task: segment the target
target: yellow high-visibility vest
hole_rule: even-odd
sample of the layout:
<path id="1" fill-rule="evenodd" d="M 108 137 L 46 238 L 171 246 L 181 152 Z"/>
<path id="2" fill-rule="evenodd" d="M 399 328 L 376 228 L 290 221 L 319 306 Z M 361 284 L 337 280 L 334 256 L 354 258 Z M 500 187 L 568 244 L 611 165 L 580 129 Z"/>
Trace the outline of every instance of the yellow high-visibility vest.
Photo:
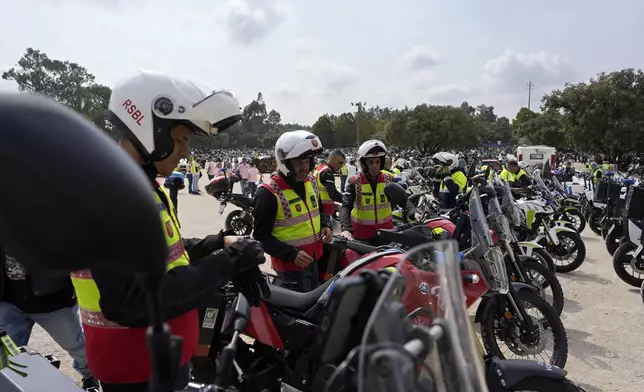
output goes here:
<path id="1" fill-rule="evenodd" d="M 374 237 L 378 229 L 393 227 L 392 207 L 384 191 L 386 185 L 394 179 L 391 176 L 381 171 L 378 177 L 376 189 L 372 189 L 369 181 L 364 173 L 354 176 L 354 180 L 356 192 L 354 207 L 351 212 L 351 220 L 354 237 L 361 239 Z"/>
<path id="2" fill-rule="evenodd" d="M 313 172 L 313 176 L 315 179 L 319 193 L 321 204 L 322 202 L 323 207 L 322 209 L 325 215 L 330 216 L 333 214 L 335 207 L 335 203 L 331 198 L 325 185 L 322 183 L 320 178 L 322 174 L 328 171 L 333 171 L 327 164 L 319 164 Z"/>
<path id="3" fill-rule="evenodd" d="M 108 320 L 104 317 L 99 304 L 100 298 L 100 292 L 89 270 L 75 272 L 71 274 L 71 279 L 75 290 L 80 311 L 81 320 L 83 324 L 98 327 L 120 327 L 115 323 Z M 154 192 L 155 199 L 157 204 L 164 229 L 165 238 L 168 249 L 168 256 L 166 272 L 178 266 L 184 266 L 189 264 L 189 257 L 183 245 L 180 233 L 180 227 L 178 219 L 175 213 L 173 204 L 165 190 L 161 186 L 156 188 L 161 191 L 166 203 L 162 201 L 158 193 Z"/>
<path id="4" fill-rule="evenodd" d="M 455 172 L 450 174 L 449 176 L 452 180 L 459 188 L 459 193 L 462 193 L 466 189 L 467 185 L 467 179 L 463 172 L 459 171 L 455 171 Z M 448 188 L 445 185 L 445 177 L 441 182 L 439 192 L 449 192 Z"/>
<path id="5" fill-rule="evenodd" d="M 522 169 L 520 169 L 516 174 L 512 173 L 506 169 L 505 170 L 504 168 L 499 177 L 503 180 L 510 183 L 517 181 L 520 177 L 528 174 Z"/>

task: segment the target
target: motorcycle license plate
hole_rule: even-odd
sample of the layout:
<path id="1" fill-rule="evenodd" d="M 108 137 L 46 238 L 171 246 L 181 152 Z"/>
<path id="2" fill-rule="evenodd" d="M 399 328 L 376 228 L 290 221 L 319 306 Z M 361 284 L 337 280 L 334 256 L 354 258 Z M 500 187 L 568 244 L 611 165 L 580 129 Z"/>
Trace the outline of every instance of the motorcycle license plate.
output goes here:
<path id="1" fill-rule="evenodd" d="M 219 207 L 218 213 L 221 214 L 222 214 L 226 207 L 226 204 L 225 203 L 221 203 Z"/>

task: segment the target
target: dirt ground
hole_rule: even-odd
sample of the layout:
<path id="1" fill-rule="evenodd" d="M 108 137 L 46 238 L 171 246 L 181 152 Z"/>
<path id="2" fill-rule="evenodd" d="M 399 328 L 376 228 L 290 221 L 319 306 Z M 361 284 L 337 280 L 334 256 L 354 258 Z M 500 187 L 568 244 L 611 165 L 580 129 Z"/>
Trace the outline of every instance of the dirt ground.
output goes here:
<path id="1" fill-rule="evenodd" d="M 581 384 L 590 392 L 628 392 L 641 390 L 644 382 L 644 334 L 639 332 L 639 325 L 644 325 L 644 305 L 639 295 L 639 290 L 622 282 L 613 271 L 611 258 L 605 249 L 602 239 L 588 229 L 582 234 L 588 251 L 586 261 L 578 270 L 567 274 L 558 274 L 565 294 L 565 307 L 562 319 L 567 331 L 569 343 L 569 355 L 566 369 L 570 378 Z M 223 227 L 224 216 L 235 207 L 228 206 L 223 217 L 217 214 L 219 202 L 207 195 L 190 195 L 184 190 L 179 195 L 179 216 L 182 223 L 182 233 L 184 237 L 200 237 L 217 232 Z M 62 360 L 61 370 L 68 376 L 79 379 L 71 366 L 71 359 L 41 328 L 35 327 L 29 345 L 44 354 L 53 354 Z M 202 178 L 201 190 L 207 182 Z"/>

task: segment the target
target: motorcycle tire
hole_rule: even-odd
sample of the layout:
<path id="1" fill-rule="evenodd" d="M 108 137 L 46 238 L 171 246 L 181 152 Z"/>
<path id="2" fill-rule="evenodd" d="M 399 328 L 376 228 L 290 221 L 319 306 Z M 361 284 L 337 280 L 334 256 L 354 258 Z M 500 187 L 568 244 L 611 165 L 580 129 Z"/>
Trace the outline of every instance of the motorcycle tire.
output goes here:
<path id="1" fill-rule="evenodd" d="M 632 286 L 640 288 L 644 279 L 637 278 L 632 275 L 626 270 L 625 265 L 629 265 L 633 257 L 627 253 L 637 250 L 637 245 L 629 241 L 624 241 L 624 243 L 618 247 L 613 256 L 613 268 L 619 278 L 626 283 Z"/>
<path id="2" fill-rule="evenodd" d="M 544 265 L 552 272 L 555 273 L 556 271 L 556 267 L 551 255 L 544 249 L 536 248 L 538 249 L 533 249 L 532 253 L 535 258 L 537 259 Z"/>
<path id="3" fill-rule="evenodd" d="M 254 222 L 251 213 L 246 212 L 244 216 L 242 217 L 243 210 L 234 210 L 227 215 L 225 222 L 225 229 L 234 231 L 236 235 L 244 236 L 252 234 Z"/>
<path id="4" fill-rule="evenodd" d="M 575 270 L 581 266 L 585 259 L 586 255 L 586 247 L 580 235 L 581 234 L 564 231 L 559 233 L 558 231 L 557 236 L 560 242 L 563 237 L 569 238 L 574 242 L 577 249 L 577 257 L 570 263 L 566 265 L 555 264 L 556 272 L 560 272 L 565 273 Z"/>
<path id="5" fill-rule="evenodd" d="M 606 248 L 609 254 L 613 256 L 617 249 L 621 244 L 621 242 L 623 235 L 621 228 L 616 227 L 610 232 L 605 236 L 605 242 Z"/>
<path id="6" fill-rule="evenodd" d="M 568 349 L 568 343 L 566 331 L 560 318 L 553 307 L 549 303 L 536 293 L 528 290 L 521 290 L 516 293 L 517 301 L 530 303 L 531 307 L 539 310 L 546 319 L 542 321 L 532 319 L 537 323 L 541 322 L 545 324 L 544 329 L 551 330 L 554 338 L 554 350 L 552 358 L 549 358 L 549 363 L 563 369 L 567 361 Z M 488 355 L 492 355 L 502 359 L 507 359 L 504 355 L 498 344 L 497 339 L 496 321 L 504 317 L 499 314 L 500 302 L 502 299 L 501 295 L 497 295 L 489 299 L 486 305 L 482 315 L 480 327 L 483 344 Z"/>
<path id="7" fill-rule="evenodd" d="M 596 209 L 591 212 L 587 221 L 589 226 L 594 233 L 598 235 L 601 235 L 601 226 L 600 222 L 603 211 L 601 210 Z"/>
<path id="8" fill-rule="evenodd" d="M 566 215 L 574 216 L 576 218 L 576 222 L 580 222 L 577 225 L 573 224 L 574 229 L 578 232 L 581 233 L 585 229 L 586 225 L 586 220 L 582 212 L 577 209 L 572 209 L 574 210 L 569 210 L 564 212 L 561 219 L 569 221 L 569 219 L 567 219 Z"/>
<path id="9" fill-rule="evenodd" d="M 542 297 L 545 300 L 555 309 L 556 313 L 560 316 L 564 308 L 564 294 L 560 283 L 554 273 L 542 264 L 536 260 L 523 260 L 522 263 L 529 276 L 531 271 L 536 272 L 537 274 L 542 276 L 545 281 L 541 284 L 538 282 L 533 282 L 529 281 L 525 282 L 532 285 L 539 290 L 543 290 L 549 287 L 552 291 L 552 301 L 549 301 Z"/>
<path id="10" fill-rule="evenodd" d="M 586 390 L 566 378 L 557 380 L 558 379 L 552 379 L 535 376 L 535 377 L 526 378 L 513 386 L 507 391 L 522 391 L 545 392 L 586 392 Z"/>

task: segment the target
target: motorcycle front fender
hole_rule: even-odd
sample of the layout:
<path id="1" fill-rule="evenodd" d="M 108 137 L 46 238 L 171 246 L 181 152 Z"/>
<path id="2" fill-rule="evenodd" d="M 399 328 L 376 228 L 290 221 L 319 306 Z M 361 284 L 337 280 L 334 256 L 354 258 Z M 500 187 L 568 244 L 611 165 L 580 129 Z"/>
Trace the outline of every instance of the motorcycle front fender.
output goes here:
<path id="1" fill-rule="evenodd" d="M 576 230 L 563 226 L 556 226 L 551 229 L 551 232 L 555 233 L 560 232 L 564 232 L 564 231 L 568 232 L 577 233 Z M 568 224 L 570 224 L 570 222 L 565 222 Z"/>
<path id="2" fill-rule="evenodd" d="M 578 200 L 572 198 L 568 198 L 564 201 L 567 203 L 569 203 L 577 205 L 581 205 L 581 202 Z M 569 209 L 574 209 L 578 207 L 572 206 L 570 206 L 565 209 L 571 208 Z"/>
<path id="3" fill-rule="evenodd" d="M 477 309 L 474 320 L 475 323 L 480 323 L 485 310 L 489 302 L 491 297 L 486 295 L 482 297 Z M 519 282 L 512 282 L 511 284 L 515 292 L 519 293 L 518 292 L 522 290 L 528 290 L 534 292 L 538 290 L 531 285 Z M 492 295 L 502 295 L 497 293 L 492 293 Z M 496 301 L 498 302 L 498 298 Z"/>
<path id="4" fill-rule="evenodd" d="M 495 357 L 491 357 L 486 360 L 486 380 L 490 392 L 498 392 L 511 390 L 523 380 L 531 378 L 542 378 L 556 380 L 561 380 L 566 377 L 567 371 L 551 364 L 526 360 L 502 360 Z"/>
<path id="5" fill-rule="evenodd" d="M 525 283 L 519 282 L 512 282 L 511 284 L 515 292 L 517 293 L 523 290 L 528 290 L 532 292 L 536 292 L 538 290 L 533 286 Z"/>
<path id="6" fill-rule="evenodd" d="M 568 206 L 563 208 L 564 211 L 578 211 L 578 208 L 574 206 Z"/>
<path id="7" fill-rule="evenodd" d="M 522 247 L 528 249 L 543 249 L 543 246 L 535 242 L 524 241 L 520 241 L 519 244 Z M 526 255 L 528 255 L 527 252 Z"/>

